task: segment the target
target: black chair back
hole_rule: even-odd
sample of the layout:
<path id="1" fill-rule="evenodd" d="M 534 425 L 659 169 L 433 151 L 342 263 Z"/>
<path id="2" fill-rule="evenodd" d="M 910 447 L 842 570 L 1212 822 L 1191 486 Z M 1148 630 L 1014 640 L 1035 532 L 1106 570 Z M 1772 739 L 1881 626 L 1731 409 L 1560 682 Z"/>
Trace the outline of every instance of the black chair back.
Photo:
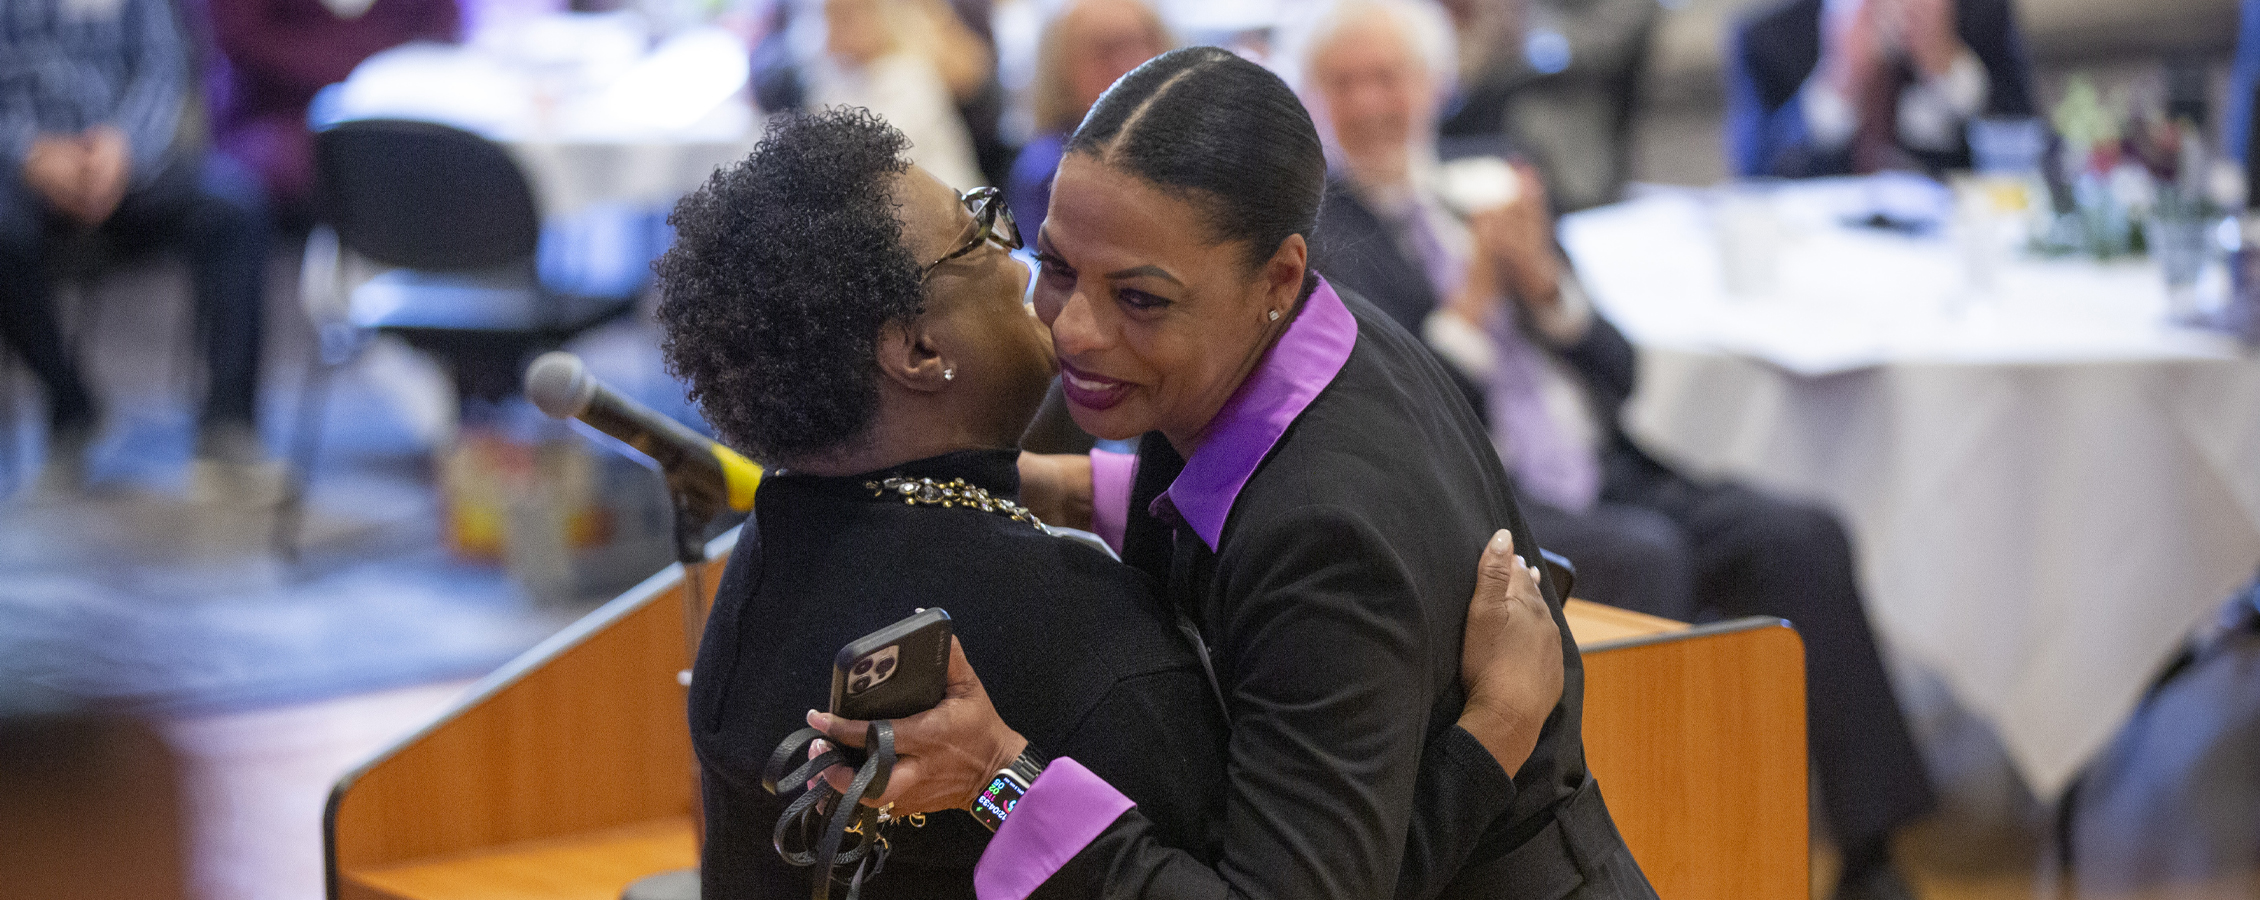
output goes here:
<path id="1" fill-rule="evenodd" d="M 2246 179 L 2246 209 L 2251 210 L 2260 210 L 2260 88 L 2251 91 L 2251 96 L 2241 101 L 2249 104 L 2250 112 L 2247 122 L 2247 141 L 2245 150 L 2244 167 Z"/>
<path id="2" fill-rule="evenodd" d="M 532 265 L 540 230 L 539 217 L 526 176 L 500 146 L 480 136 L 450 126 L 412 120 L 368 119 L 339 122 L 315 135 L 316 214 L 336 231 L 343 246 L 384 265 L 435 271 L 490 269 L 513 264 Z"/>

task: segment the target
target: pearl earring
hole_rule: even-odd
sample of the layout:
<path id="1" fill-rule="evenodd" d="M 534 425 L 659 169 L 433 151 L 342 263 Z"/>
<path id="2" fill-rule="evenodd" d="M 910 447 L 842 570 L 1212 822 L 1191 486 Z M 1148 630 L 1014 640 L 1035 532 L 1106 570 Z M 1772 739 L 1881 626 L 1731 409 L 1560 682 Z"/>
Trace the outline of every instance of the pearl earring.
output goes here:
<path id="1" fill-rule="evenodd" d="M 1267 315 L 1268 321 L 1275 322 L 1279 320 L 1281 316 L 1281 312 L 1275 309 L 1268 311 Z"/>
<path id="2" fill-rule="evenodd" d="M 944 377 L 945 381 L 949 381 L 954 380 L 954 367 L 947 367 L 944 372 Z"/>

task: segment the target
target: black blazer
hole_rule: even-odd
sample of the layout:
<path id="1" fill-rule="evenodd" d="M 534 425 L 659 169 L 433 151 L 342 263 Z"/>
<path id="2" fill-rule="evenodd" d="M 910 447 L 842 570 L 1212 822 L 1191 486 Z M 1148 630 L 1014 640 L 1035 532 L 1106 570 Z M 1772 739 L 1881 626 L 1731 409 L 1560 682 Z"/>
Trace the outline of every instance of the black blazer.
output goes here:
<path id="1" fill-rule="evenodd" d="M 1735 31 L 1727 51 L 1729 102 L 1727 130 L 1736 171 L 1739 175 L 1801 177 L 1849 172 L 1848 152 L 1823 153 L 1805 139 L 1801 111 L 1792 103 L 1820 59 L 1822 0 L 1791 0 L 1748 17 Z M 2030 116 L 2035 114 L 2029 58 L 2009 0 L 1956 0 L 1957 33 L 1988 70 L 1989 89 L 1985 116 Z M 1966 144 L 1949 153 L 1911 152 L 1933 171 L 1968 167 L 1970 159 Z"/>
<path id="2" fill-rule="evenodd" d="M 1432 355 L 1374 306 L 1345 293 L 1359 327 L 1356 346 L 1339 374 L 1299 417 L 1244 486 L 1212 554 L 1198 536 L 1142 513 L 1184 466 L 1165 439 L 1148 434 L 1141 447 L 1124 559 L 1166 581 L 1169 596 L 1202 630 L 1230 710 L 1232 783 L 1225 810 L 1225 844 L 1219 869 L 1202 866 L 1150 837 L 1155 828 L 1132 809 L 1054 875 L 1045 892 L 1078 897 L 1414 898 L 1491 896 L 1543 900 L 1564 896 L 1651 897 L 1586 771 L 1579 728 L 1583 672 L 1564 622 L 1565 691 L 1533 755 L 1512 782 L 1456 722 L 1465 698 L 1459 680 L 1460 640 L 1477 557 L 1495 528 L 1511 528 L 1525 554 L 1536 550 L 1489 440 Z"/>
<path id="3" fill-rule="evenodd" d="M 1001 716 L 1046 753 L 1073 757 L 1137 802 L 1161 838 L 1203 860 L 1213 858 L 1224 780 L 1224 723 L 1203 668 L 1148 577 L 1087 546 L 1041 533 L 1030 525 L 978 510 L 917 507 L 875 498 L 863 483 L 895 474 L 966 479 L 1005 497 L 1018 492 L 1015 451 L 961 452 L 866 476 L 829 478 L 784 474 L 767 479 L 719 590 L 694 671 L 690 708 L 693 741 L 701 766 L 706 828 L 702 872 L 704 898 L 807 898 L 810 870 L 786 866 L 772 848 L 772 829 L 784 804 L 760 788 L 761 767 L 781 739 L 801 726 L 803 711 L 827 707 L 832 657 L 845 643 L 929 605 L 943 607 Z M 883 872 L 863 886 L 867 898 L 972 898 L 972 869 L 991 835 L 965 812 L 931 815 L 925 827 L 891 826 L 892 851 Z"/>

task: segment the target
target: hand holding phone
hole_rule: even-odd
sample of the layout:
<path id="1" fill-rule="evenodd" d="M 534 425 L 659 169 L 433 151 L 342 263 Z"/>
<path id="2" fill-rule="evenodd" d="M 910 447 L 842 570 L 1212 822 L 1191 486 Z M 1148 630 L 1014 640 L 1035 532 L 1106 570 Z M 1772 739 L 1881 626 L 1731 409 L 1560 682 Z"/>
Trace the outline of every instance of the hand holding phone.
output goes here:
<path id="1" fill-rule="evenodd" d="M 1027 740 L 1002 721 L 958 642 L 951 639 L 944 699 L 929 710 L 892 721 L 898 762 L 885 789 L 863 800 L 867 805 L 894 804 L 894 815 L 968 808 L 1002 768 L 1011 764 L 1028 746 Z M 806 724 L 824 733 L 832 744 L 850 750 L 864 747 L 869 723 L 840 715 L 810 712 Z M 855 772 L 847 766 L 833 766 L 822 775 L 836 789 L 846 791 Z"/>
<path id="2" fill-rule="evenodd" d="M 835 657 L 829 711 L 842 718 L 867 721 L 904 718 L 932 708 L 942 700 L 947 689 L 950 646 L 953 632 L 949 613 L 939 608 L 927 608 L 845 645 Z"/>

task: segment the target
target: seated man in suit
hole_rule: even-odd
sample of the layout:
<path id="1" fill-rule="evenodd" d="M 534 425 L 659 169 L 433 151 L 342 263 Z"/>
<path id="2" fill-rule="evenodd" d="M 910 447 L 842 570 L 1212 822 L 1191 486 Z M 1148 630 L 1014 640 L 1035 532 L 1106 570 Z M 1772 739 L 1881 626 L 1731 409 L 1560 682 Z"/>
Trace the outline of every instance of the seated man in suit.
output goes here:
<path id="1" fill-rule="evenodd" d="M 1592 309 L 1552 237 L 1552 221 L 1536 173 L 1522 167 L 1518 200 L 1462 219 L 1443 207 L 1431 143 L 1450 44 L 1433 7 L 1410 0 L 1346 0 L 1323 17 L 1301 58 L 1305 96 L 1338 167 L 1321 210 L 1313 264 L 1328 277 L 1363 294 L 1419 335 L 1464 377 L 1516 478 L 1519 503 L 1537 535 L 1578 565 L 1578 593 L 1585 598 L 1680 619 L 1761 614 L 1789 618 L 1807 645 L 1810 735 L 1825 817 L 1847 860 L 1838 898 L 1907 896 L 1889 858 L 1890 835 L 1934 804 L 1932 791 L 1865 618 L 1847 536 L 1829 512 L 1737 485 L 1701 483 L 1678 474 L 1642 452 L 1615 423 L 1634 386 L 1634 352 L 1623 336 Z"/>
<path id="2" fill-rule="evenodd" d="M 47 256 L 72 231 L 98 230 L 125 244 L 160 242 L 184 248 L 193 269 L 193 293 L 209 376 L 191 480 L 199 496 L 216 499 L 275 494 L 279 471 L 268 463 L 254 420 L 268 229 L 257 180 L 179 136 L 190 95 L 184 41 L 167 0 L 8 0 L 0 24 L 0 252 L 0 338 L 45 383 L 50 405 L 49 447 L 40 487 L 49 491 L 74 490 L 84 478 L 84 457 L 99 421 L 96 400 L 58 331 Z"/>
<path id="3" fill-rule="evenodd" d="M 1964 129 L 1970 118 L 2035 116 L 2029 61 L 2008 0 L 1790 0 L 1756 15 L 1738 28 L 1728 50 L 1728 152 L 1737 175 L 1801 177 L 1907 169 L 1937 172 L 1970 164 Z"/>

